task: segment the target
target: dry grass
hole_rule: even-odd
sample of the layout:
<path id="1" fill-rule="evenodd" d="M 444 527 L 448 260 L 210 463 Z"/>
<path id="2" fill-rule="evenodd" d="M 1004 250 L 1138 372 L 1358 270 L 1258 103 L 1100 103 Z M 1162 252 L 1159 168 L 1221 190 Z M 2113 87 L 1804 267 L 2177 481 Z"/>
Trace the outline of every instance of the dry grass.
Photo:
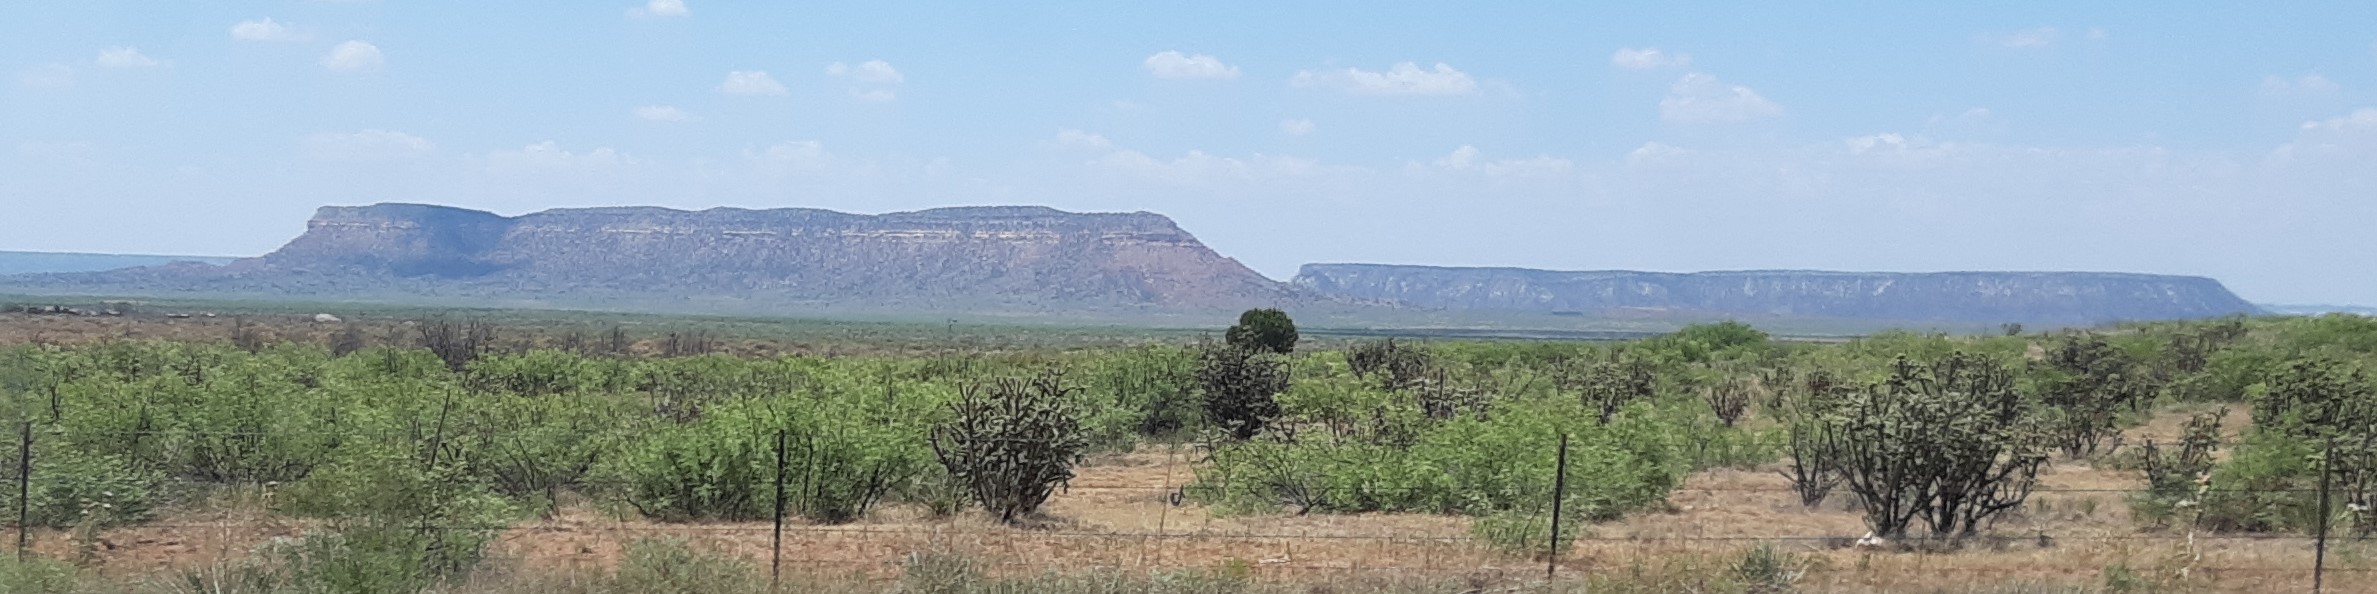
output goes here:
<path id="1" fill-rule="evenodd" d="M 1994 533 L 2007 537 L 1949 552 L 1872 552 L 1844 546 L 1865 531 L 1856 513 L 1839 504 L 1803 509 L 1774 472 L 1725 470 L 1695 474 L 1672 496 L 1670 509 L 1594 526 L 1560 566 L 1564 575 L 1677 584 L 1720 578 L 1743 551 L 1766 542 L 1798 559 L 1802 590 L 1845 593 L 1959 591 L 1964 586 L 2007 583 L 2091 587 L 2134 582 L 2173 592 L 2298 592 L 2308 590 L 2311 544 L 2306 540 L 2200 536 L 2191 545 L 2185 533 L 2143 532 L 2131 522 L 2122 490 L 2139 487 L 2135 474 L 2066 463 L 2048 474 L 2031 510 L 2001 522 Z M 1470 541 L 1467 518 L 1409 514 L 1224 516 L 1192 503 L 1172 506 L 1167 495 L 1193 475 L 1186 455 L 1157 449 L 1094 461 L 1031 527 L 1002 526 L 978 516 L 930 519 L 914 509 L 895 507 L 857 524 L 834 526 L 793 525 L 785 534 L 784 558 L 788 573 L 856 583 L 891 583 L 916 551 L 940 551 L 972 560 L 984 576 L 1030 576 L 1055 570 L 1124 572 L 1231 571 L 1268 583 L 1348 584 L 1369 580 L 1523 586 L 1543 572 L 1542 562 L 1502 555 Z M 649 538 L 681 538 L 700 551 L 746 560 L 764 569 L 769 558 L 772 528 L 766 523 L 679 525 L 610 517 L 578 504 L 554 519 L 523 523 L 502 533 L 489 549 L 490 558 L 509 573 L 597 575 L 619 565 L 626 544 Z M 147 526 L 108 531 L 97 569 L 108 574 L 156 574 L 243 558 L 267 539 L 300 535 L 304 527 L 252 512 L 254 498 L 229 497 Z M 2347 546 L 2334 553 L 2330 592 L 2377 591 L 2367 547 Z M 61 532 L 38 538 L 43 554 L 68 559 L 74 544 Z"/>

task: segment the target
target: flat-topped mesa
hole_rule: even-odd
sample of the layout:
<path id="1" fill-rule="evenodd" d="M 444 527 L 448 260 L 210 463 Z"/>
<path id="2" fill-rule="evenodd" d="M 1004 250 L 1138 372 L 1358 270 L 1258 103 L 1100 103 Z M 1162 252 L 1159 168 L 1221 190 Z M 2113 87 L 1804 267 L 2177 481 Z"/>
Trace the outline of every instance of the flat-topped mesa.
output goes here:
<path id="1" fill-rule="evenodd" d="M 1166 217 L 1150 213 L 1071 213 L 1043 207 L 966 207 L 867 215 L 812 209 L 716 209 L 689 211 L 647 207 L 559 209 L 512 217 L 456 208 L 405 204 L 321 208 L 305 234 L 257 262 L 276 269 L 404 278 L 432 278 L 537 293 L 560 294 L 589 290 L 669 294 L 742 295 L 760 291 L 781 299 L 878 303 L 931 301 L 1223 307 L 1255 304 L 1286 297 L 1291 290 L 1209 249 Z"/>
<path id="2" fill-rule="evenodd" d="M 2203 318 L 2258 311 L 2214 280 L 2198 277 L 2086 272 L 1987 272 L 1875 273 L 1800 271 L 1745 271 L 1682 273 L 1615 271 L 1558 271 L 1512 268 L 1467 268 L 1358 264 L 1306 264 L 1290 283 L 1326 296 L 1397 301 L 1415 307 L 1603 314 L 1632 311 L 1669 311 L 1681 315 L 1756 317 L 1792 317 L 1983 323 L 2097 324 L 2105 322 Z"/>
<path id="3" fill-rule="evenodd" d="M 322 207 L 308 223 L 306 232 L 275 251 L 260 258 L 261 263 L 278 266 L 352 268 L 384 270 L 400 276 L 466 276 L 488 272 L 477 259 L 503 237 L 513 220 L 489 212 L 430 205 L 406 204 L 383 204 L 363 207 Z"/>

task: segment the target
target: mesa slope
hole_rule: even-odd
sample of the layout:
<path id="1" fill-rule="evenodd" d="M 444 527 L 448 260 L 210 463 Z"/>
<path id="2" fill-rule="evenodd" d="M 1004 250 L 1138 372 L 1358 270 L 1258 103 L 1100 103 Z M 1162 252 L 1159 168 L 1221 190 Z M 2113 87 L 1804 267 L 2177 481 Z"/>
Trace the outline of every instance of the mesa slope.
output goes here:
<path id="1" fill-rule="evenodd" d="M 1978 323 L 2020 322 L 2059 325 L 2083 325 L 2119 321 L 2207 318 L 2258 311 L 2212 278 L 2096 272 L 1993 272 L 1871 273 L 1812 271 L 1758 271 L 1679 273 L 1616 271 L 1558 271 L 1512 268 L 1457 268 L 1364 264 L 1310 264 L 1291 282 L 1316 293 L 1346 298 L 1387 300 L 1429 308 L 1604 315 L 1628 312 L 1690 317 L 1803 318 L 1860 319 Z"/>
<path id="2" fill-rule="evenodd" d="M 1038 207 L 964 207 L 869 216 L 814 209 L 749 210 L 722 208 L 695 212 L 643 207 L 551 210 L 515 217 L 441 206 L 381 203 L 368 207 L 322 207 L 302 235 L 270 254 L 224 266 L 175 266 L 96 274 L 39 276 L 30 283 L 54 289 L 338 297 L 342 296 L 531 297 L 562 303 L 594 304 L 623 299 L 649 304 L 655 300 L 721 298 L 772 304 L 843 304 L 877 309 L 1000 310 L 1127 308 L 1216 311 L 1286 300 L 1292 290 L 1212 251 L 1166 217 L 1149 213 L 1071 213 Z"/>
<path id="3" fill-rule="evenodd" d="M 1790 271 L 1671 273 L 1432 267 L 1372 264 L 1310 264 L 1292 282 L 1277 282 L 1212 249 L 1168 218 L 1154 213 L 1076 213 L 1035 206 L 958 207 L 871 215 L 802 208 L 678 210 L 648 207 L 558 209 L 513 216 L 418 203 L 319 208 L 305 232 L 269 254 L 219 265 L 182 263 L 114 271 L 0 276 L 0 293 L 409 303 L 418 305 L 629 310 L 642 312 L 865 317 L 1019 316 L 1053 321 L 1202 326 L 1249 307 L 1284 307 L 1325 328 L 1659 330 L 1686 323 L 1719 319 L 1864 331 L 1889 326 L 1984 328 L 2008 322 L 2053 326 L 2214 317 L 2260 311 L 2210 278 L 2095 272 L 1951 272 L 1925 273 Z"/>

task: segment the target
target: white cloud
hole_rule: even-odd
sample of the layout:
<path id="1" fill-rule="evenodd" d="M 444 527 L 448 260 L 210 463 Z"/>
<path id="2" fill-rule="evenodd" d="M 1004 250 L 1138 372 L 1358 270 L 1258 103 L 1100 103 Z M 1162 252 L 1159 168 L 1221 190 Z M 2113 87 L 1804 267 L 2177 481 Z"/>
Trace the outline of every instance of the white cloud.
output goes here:
<path id="1" fill-rule="evenodd" d="M 2091 27 L 2086 32 L 2084 36 L 2086 40 L 2095 41 L 2102 41 L 2109 37 L 2107 30 L 2101 27 Z"/>
<path id="2" fill-rule="evenodd" d="M 349 133 L 318 133 L 304 139 L 303 144 L 308 154 L 317 159 L 332 161 L 383 161 L 418 157 L 434 151 L 434 144 L 424 138 L 401 132 L 377 129 L 368 129 Z"/>
<path id="3" fill-rule="evenodd" d="M 1611 62 L 1616 67 L 1633 70 L 1644 70 L 1677 67 L 1688 67 L 1691 63 L 1691 56 L 1687 54 L 1668 54 L 1656 48 L 1621 48 L 1612 55 Z"/>
<path id="4" fill-rule="evenodd" d="M 1486 159 L 1480 150 L 1471 145 L 1463 145 L 1430 163 L 1435 167 L 1456 172 L 1482 173 L 1490 177 L 1540 176 L 1564 174 L 1573 170 L 1574 165 L 1571 161 L 1546 155 L 1528 159 L 1504 160 L 1498 161 Z"/>
<path id="5" fill-rule="evenodd" d="M 1280 122 L 1279 127 L 1282 132 L 1291 136 L 1305 136 L 1316 130 L 1316 124 L 1311 119 L 1287 119 Z"/>
<path id="6" fill-rule="evenodd" d="M 1870 135 L 1851 138 L 1844 142 L 1852 154 L 1861 154 L 1879 151 L 1904 150 L 1909 147 L 1908 141 L 1903 135 L 1896 133 L 1879 133 Z"/>
<path id="7" fill-rule="evenodd" d="M 658 105 L 650 105 L 636 108 L 632 111 L 637 118 L 648 121 L 661 122 L 684 122 L 692 120 L 692 116 L 680 109 L 672 106 Z"/>
<path id="8" fill-rule="evenodd" d="M 1191 55 L 1169 50 L 1154 54 L 1143 61 L 1143 67 L 1154 77 L 1168 79 L 1233 79 L 1239 76 L 1239 68 L 1224 63 L 1214 56 L 1201 54 Z"/>
<path id="9" fill-rule="evenodd" d="M 2023 49 L 2039 49 L 2051 47 L 2056 43 L 2060 35 L 2058 28 L 2048 26 L 2008 33 L 1982 36 L 1982 40 L 2008 48 Z M 2092 35 L 2097 32 L 2092 30 Z"/>
<path id="10" fill-rule="evenodd" d="M 335 72 L 358 72 L 376 70 L 384 64 L 384 56 L 380 49 L 371 43 L 358 40 L 350 40 L 336 46 L 319 61 L 324 67 Z"/>
<path id="11" fill-rule="evenodd" d="M 1326 71 L 1301 71 L 1291 79 L 1291 85 L 1298 87 L 1329 88 L 1349 93 L 1371 95 L 1462 95 L 1474 93 L 1479 86 L 1471 76 L 1447 64 L 1437 62 L 1432 69 L 1423 69 L 1412 62 L 1401 62 L 1382 72 L 1350 68 Z"/>
<path id="12" fill-rule="evenodd" d="M 880 60 L 870 60 L 854 65 L 837 62 L 828 65 L 824 71 L 831 77 L 852 81 L 851 96 L 861 101 L 876 103 L 887 103 L 897 100 L 897 94 L 890 87 L 904 83 L 904 75 L 887 62 Z"/>
<path id="13" fill-rule="evenodd" d="M 2338 169 L 2324 174 L 2333 177 L 2355 177 L 2371 170 L 2377 163 L 2370 155 L 2377 155 L 2377 107 L 2365 107 L 2339 117 L 2304 122 L 2300 127 L 2297 139 L 2274 150 L 2269 161 L 2292 166 L 2344 164 Z M 2363 184 L 2364 188 L 2377 187 L 2377 182 Z M 2358 195 L 2366 192 L 2345 192 Z M 2373 210 L 2372 216 L 2377 216 L 2377 210 Z"/>
<path id="14" fill-rule="evenodd" d="M 1679 123 L 1732 123 L 1779 117 L 1784 109 L 1746 86 L 1725 84 L 1712 75 L 1701 73 L 1690 73 L 1681 78 L 1671 87 L 1670 92 L 1660 103 L 1660 113 L 1663 120 Z"/>
<path id="15" fill-rule="evenodd" d="M 1060 129 L 1057 134 L 1055 141 L 1057 145 L 1064 147 L 1090 149 L 1105 149 L 1111 147 L 1111 142 L 1101 135 L 1074 129 Z"/>
<path id="16" fill-rule="evenodd" d="M 2264 78 L 2261 85 L 2261 92 L 2264 96 L 2275 97 L 2302 96 L 2325 96 L 2337 94 L 2341 89 L 2340 85 L 2320 74 L 2312 73 L 2292 79 L 2273 75 Z"/>
<path id="17" fill-rule="evenodd" d="M 301 42 L 310 40 L 311 36 L 268 18 L 240 22 L 230 28 L 230 35 L 237 40 L 261 42 Z"/>
<path id="18" fill-rule="evenodd" d="M 143 54 L 133 47 L 125 46 L 104 49 L 99 52 L 96 62 L 99 66 L 110 68 L 153 68 L 166 65 L 166 63 Z"/>
<path id="19" fill-rule="evenodd" d="M 1472 145 L 1463 145 L 1455 149 L 1447 155 L 1434 161 L 1437 166 L 1452 169 L 1466 169 L 1474 167 L 1481 152 Z"/>
<path id="20" fill-rule="evenodd" d="M 881 60 L 870 60 L 853 66 L 838 62 L 828 65 L 826 72 L 831 76 L 868 84 L 899 84 L 904 82 L 904 76 L 890 64 Z"/>
<path id="21" fill-rule="evenodd" d="M 1061 129 L 1054 140 L 1054 145 L 1095 156 L 1083 163 L 1094 169 L 1123 174 L 1129 177 L 1183 185 L 1203 185 L 1222 182 L 1249 182 L 1287 177 L 1301 177 L 1318 171 L 1320 167 L 1316 161 L 1303 158 L 1257 154 L 1242 158 L 1211 154 L 1198 150 L 1191 150 L 1179 157 L 1170 159 L 1157 158 L 1140 151 L 1116 146 L 1102 135 L 1071 129 Z"/>
<path id="22" fill-rule="evenodd" d="M 74 70 L 69 65 L 51 63 L 33 67 L 19 73 L 18 82 L 21 86 L 39 89 L 62 89 L 72 87 L 75 81 Z"/>
<path id="23" fill-rule="evenodd" d="M 2305 131 L 2356 132 L 2377 132 L 2377 108 L 2361 108 L 2347 115 L 2331 119 L 2305 122 L 2301 127 Z"/>
<path id="24" fill-rule="evenodd" d="M 1292 177 L 1307 176 L 1320 170 L 1319 164 L 1311 159 L 1257 154 L 1244 158 L 1215 155 L 1195 150 L 1173 159 L 1159 159 L 1135 150 L 1113 151 L 1091 162 L 1092 166 L 1173 184 L 1198 185 L 1229 181 L 1249 181 L 1261 178 Z"/>
<path id="25" fill-rule="evenodd" d="M 649 0 L 644 6 L 628 8 L 627 13 L 631 18 L 663 18 L 684 17 L 690 14 L 689 10 L 682 0 Z"/>
<path id="26" fill-rule="evenodd" d="M 602 147 L 581 153 L 572 152 L 561 147 L 555 142 L 549 140 L 526 146 L 516 151 L 501 151 L 487 154 L 487 162 L 493 169 L 524 172 L 600 173 L 616 170 L 637 164 L 638 160 L 607 147 Z"/>
<path id="27" fill-rule="evenodd" d="M 1679 161 L 1694 154 L 1691 150 L 1653 141 L 1645 144 L 1629 152 L 1624 160 L 1626 164 L 1632 166 L 1644 166 Z"/>
<path id="28" fill-rule="evenodd" d="M 764 71 L 731 71 L 717 88 L 718 92 L 729 95 L 746 96 L 781 96 L 789 94 L 786 88 Z"/>

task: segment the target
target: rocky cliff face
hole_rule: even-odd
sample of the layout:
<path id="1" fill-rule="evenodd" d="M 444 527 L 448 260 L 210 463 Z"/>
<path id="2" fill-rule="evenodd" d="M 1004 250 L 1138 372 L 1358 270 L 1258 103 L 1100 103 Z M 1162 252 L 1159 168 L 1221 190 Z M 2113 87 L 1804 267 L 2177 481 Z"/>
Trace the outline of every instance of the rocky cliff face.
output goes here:
<path id="1" fill-rule="evenodd" d="M 2040 272 L 1853 273 L 1805 271 L 1754 271 L 1677 274 L 1616 271 L 1574 272 L 1505 268 L 1463 268 L 1354 264 L 1305 265 L 1292 283 L 1321 294 L 1348 298 L 1390 300 L 1418 307 L 1600 314 L 1647 310 L 1685 315 L 1828 318 L 1985 323 L 2020 322 L 2058 324 L 2089 324 L 2114 321 L 2201 318 L 2256 311 L 2254 307 L 2209 278 L 2112 273 Z"/>
<path id="2" fill-rule="evenodd" d="M 659 208 L 558 209 L 516 217 L 439 206 L 387 204 L 319 209 L 305 233 L 271 254 L 224 268 L 215 284 L 270 284 L 284 292 L 341 292 L 378 285 L 430 288 L 439 293 L 564 296 L 594 294 L 687 296 L 842 303 L 882 307 L 1115 306 L 1202 309 L 1250 306 L 1286 298 L 1292 290 L 1208 249 L 1164 216 L 1148 213 L 1072 213 L 1037 207 L 967 207 L 868 216 L 813 209 L 683 211 Z"/>
<path id="3" fill-rule="evenodd" d="M 1372 320 L 1399 304 L 1427 309 L 1508 311 L 1699 320 L 1726 317 L 2064 325 L 2216 316 L 2255 310 L 2211 279 L 2112 273 L 1963 272 L 1914 274 L 1765 271 L 1678 274 L 1340 264 L 1310 264 L 1290 283 L 1275 282 L 1208 248 L 1164 216 L 1147 213 L 1069 213 L 1041 207 L 970 207 L 865 215 L 810 209 L 680 211 L 653 207 L 560 209 L 513 217 L 441 206 L 385 204 L 320 209 L 304 233 L 271 254 L 221 265 L 181 264 L 104 272 L 0 276 L 0 290 L 48 293 L 394 300 L 444 304 L 583 305 L 645 310 L 771 312 L 822 311 L 1029 313 L 1070 317 L 1089 312 L 1224 314 L 1243 307 L 1272 306 Z"/>

